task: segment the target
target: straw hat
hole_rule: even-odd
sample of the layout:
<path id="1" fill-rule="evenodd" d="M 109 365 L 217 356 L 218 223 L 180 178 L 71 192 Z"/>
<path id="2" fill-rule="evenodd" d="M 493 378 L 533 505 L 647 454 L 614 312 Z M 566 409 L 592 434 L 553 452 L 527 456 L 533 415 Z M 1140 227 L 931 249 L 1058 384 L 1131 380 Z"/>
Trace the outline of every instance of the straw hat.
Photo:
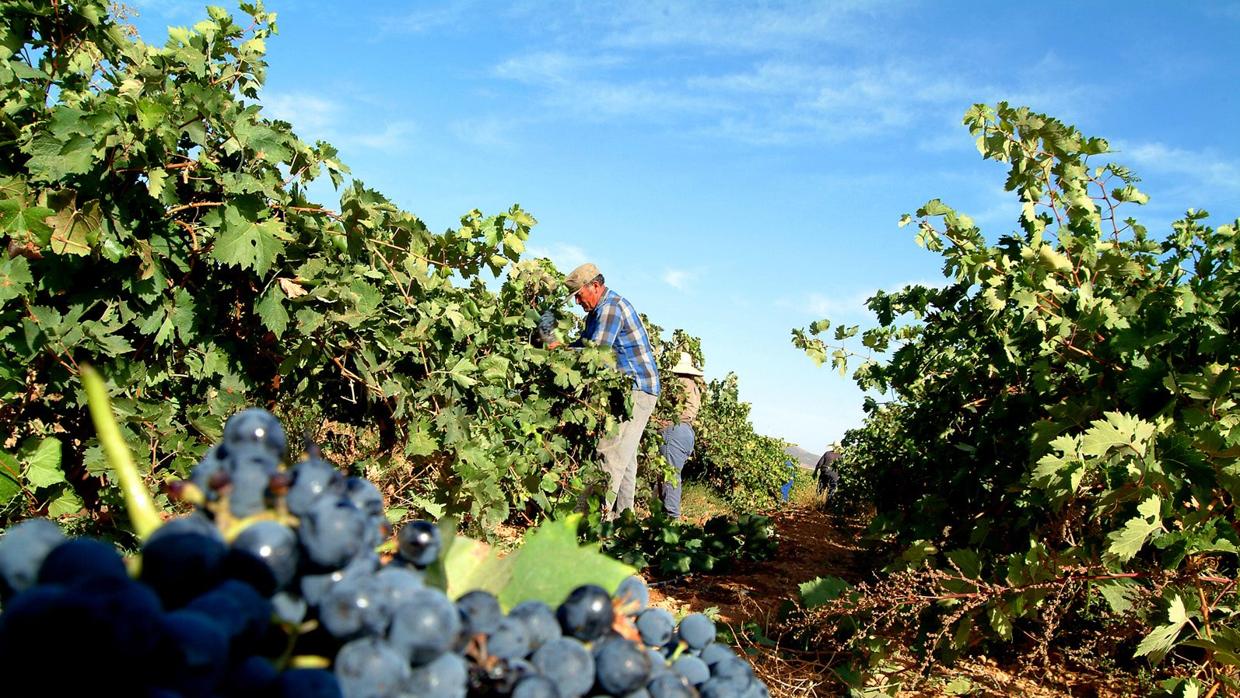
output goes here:
<path id="1" fill-rule="evenodd" d="M 673 373 L 700 377 L 704 375 L 702 371 L 694 366 L 691 358 L 688 352 L 682 350 L 677 364 L 672 370 Z"/>
<path id="2" fill-rule="evenodd" d="M 594 263 L 586 263 L 579 266 L 572 271 L 565 277 L 564 282 L 571 292 L 576 292 L 583 286 L 596 278 L 601 273 Z"/>

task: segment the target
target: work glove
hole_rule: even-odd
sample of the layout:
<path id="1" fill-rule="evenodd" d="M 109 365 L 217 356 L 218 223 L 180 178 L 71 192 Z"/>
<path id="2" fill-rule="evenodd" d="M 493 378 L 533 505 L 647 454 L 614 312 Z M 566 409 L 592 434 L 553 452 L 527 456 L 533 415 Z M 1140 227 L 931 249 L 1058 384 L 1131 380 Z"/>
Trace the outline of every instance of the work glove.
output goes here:
<path id="1" fill-rule="evenodd" d="M 554 310 L 549 309 L 540 316 L 538 324 L 538 329 L 540 338 L 544 346 L 549 346 L 556 341 L 555 332 L 557 321 Z"/>

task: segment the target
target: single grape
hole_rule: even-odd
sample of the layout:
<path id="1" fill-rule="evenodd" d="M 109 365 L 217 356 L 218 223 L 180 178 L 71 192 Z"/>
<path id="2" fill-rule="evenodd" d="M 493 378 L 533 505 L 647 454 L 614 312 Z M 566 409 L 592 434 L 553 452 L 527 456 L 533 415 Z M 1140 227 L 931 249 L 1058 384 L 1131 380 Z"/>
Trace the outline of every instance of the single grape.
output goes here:
<path id="1" fill-rule="evenodd" d="M 647 654 L 651 660 L 651 676 L 652 678 L 660 674 L 670 672 L 671 669 L 667 662 L 667 659 L 658 648 L 651 647 L 646 649 Z"/>
<path id="2" fill-rule="evenodd" d="M 421 520 L 415 520 L 402 527 L 398 534 L 398 550 L 401 557 L 420 568 L 429 567 L 438 557 L 441 546 L 441 537 L 437 526 L 427 521 Z"/>
<path id="3" fill-rule="evenodd" d="M 536 650 L 548 641 L 562 636 L 561 628 L 553 610 L 545 602 L 534 600 L 529 600 L 520 603 L 511 609 L 508 616 L 522 620 L 529 632 L 531 651 Z"/>
<path id="4" fill-rule="evenodd" d="M 468 669 L 464 659 L 460 656 L 452 653 L 443 653 L 429 663 L 413 669 L 409 678 L 404 687 L 403 695 L 421 698 L 466 698 L 468 687 Z"/>
<path id="5" fill-rule="evenodd" d="M 508 660 L 521 658 L 528 655 L 531 650 L 530 633 L 523 620 L 509 616 L 500 619 L 494 631 L 487 636 L 486 649 L 488 655 Z"/>
<path id="6" fill-rule="evenodd" d="M 334 671 L 343 693 L 348 698 L 355 696 L 370 698 L 396 698 L 410 679 L 411 671 L 407 662 L 384 640 L 371 636 L 350 641 L 341 647 L 335 658 Z"/>
<path id="7" fill-rule="evenodd" d="M 363 613 L 370 604 L 374 585 L 368 583 L 374 578 L 367 576 L 352 576 L 344 579 L 334 585 L 318 608 L 320 621 L 325 629 L 335 637 L 343 639 L 350 639 L 362 633 L 365 627 Z"/>
<path id="8" fill-rule="evenodd" d="M 92 580 L 129 580 L 128 574 L 122 559 L 113 546 L 93 538 L 73 538 L 65 541 L 50 550 L 45 557 L 38 573 L 38 584 L 82 584 Z"/>
<path id="9" fill-rule="evenodd" d="M 167 608 L 179 608 L 220 582 L 223 577 L 223 563 L 228 549 L 220 536 L 210 536 L 195 532 L 177 533 L 175 529 L 196 527 L 190 524 L 175 527 L 172 532 L 151 536 L 143 546 L 140 580 L 154 589 L 158 594 Z"/>
<path id="10" fill-rule="evenodd" d="M 318 669 L 289 669 L 280 673 L 273 688 L 274 695 L 280 698 L 345 698 L 339 683 L 334 674 L 326 670 Z"/>
<path id="11" fill-rule="evenodd" d="M 57 525 L 48 519 L 28 519 L 9 527 L 0 541 L 0 600 L 6 600 L 16 593 L 33 586 L 37 581 L 40 568 L 50 551 L 65 541 L 65 537 Z"/>
<path id="12" fill-rule="evenodd" d="M 644 610 L 637 617 L 636 626 L 644 644 L 653 647 L 662 647 L 671 642 L 675 629 L 675 620 L 671 613 L 664 609 L 655 607 Z"/>
<path id="13" fill-rule="evenodd" d="M 424 588 L 422 574 L 416 570 L 388 565 L 378 570 L 371 579 L 372 589 L 369 605 L 362 609 L 364 624 L 374 633 L 381 634 L 387 631 L 396 608 L 413 598 L 414 591 Z"/>
<path id="14" fill-rule="evenodd" d="M 694 613 L 686 616 L 681 620 L 678 630 L 679 637 L 692 649 L 701 651 L 706 645 L 714 642 L 716 635 L 716 630 L 714 622 L 704 615 L 699 613 Z"/>
<path id="15" fill-rule="evenodd" d="M 711 643 L 704 648 L 701 652 L 700 657 L 709 667 L 713 667 L 719 661 L 731 658 L 737 658 L 736 653 L 729 647 L 725 644 L 719 643 Z"/>
<path id="16" fill-rule="evenodd" d="M 215 485 L 218 481 L 216 475 L 226 471 L 225 455 L 228 450 L 220 444 L 211 446 L 199 463 L 191 470 L 190 481 L 200 489 L 210 501 L 214 501 L 217 497 Z"/>
<path id="17" fill-rule="evenodd" d="M 345 567 L 320 574 L 303 574 L 298 584 L 302 595 L 310 605 L 317 606 L 322 603 L 332 586 L 347 577 L 358 575 L 371 575 L 378 569 L 379 559 L 377 555 L 371 554 L 361 554 L 349 561 Z"/>
<path id="18" fill-rule="evenodd" d="M 594 660 L 589 650 L 578 640 L 568 637 L 561 637 L 547 642 L 534 653 L 532 662 L 539 672 L 553 681 L 559 690 L 562 698 L 577 698 L 589 692 L 594 682 L 595 672 Z"/>
<path id="19" fill-rule="evenodd" d="M 629 641 L 617 638 L 605 642 L 595 657 L 595 665 L 598 683 L 605 690 L 614 695 L 623 695 L 641 688 L 648 680 L 651 670 L 651 660 L 642 649 Z"/>
<path id="20" fill-rule="evenodd" d="M 745 694 L 750 687 L 750 681 L 746 679 L 727 677 L 712 677 L 699 688 L 700 698 L 745 698 Z"/>
<path id="21" fill-rule="evenodd" d="M 250 585 L 240 581 L 230 579 L 222 582 L 211 590 L 189 602 L 185 608 L 198 612 L 215 621 L 237 647 L 247 647 L 258 641 L 269 626 L 273 611 L 270 601 L 262 596 Z"/>
<path id="22" fill-rule="evenodd" d="M 308 512 L 316 500 L 323 496 L 338 495 L 344 494 L 344 476 L 330 463 L 320 458 L 312 457 L 298 463 L 289 470 L 290 484 L 285 502 L 290 512 L 299 517 Z"/>
<path id="23" fill-rule="evenodd" d="M 395 609 L 387 636 L 394 647 L 408 658 L 409 662 L 416 666 L 425 664 L 454 646 L 461 631 L 460 615 L 451 601 L 438 589 L 424 588 L 411 593 L 409 600 Z"/>
<path id="24" fill-rule="evenodd" d="M 263 568 L 270 574 L 274 590 L 284 589 L 292 582 L 297 570 L 299 552 L 298 547 L 297 534 L 289 527 L 276 521 L 264 520 L 249 524 L 233 541 L 232 550 L 252 557 L 261 563 Z"/>
<path id="25" fill-rule="evenodd" d="M 556 686 L 552 680 L 544 676 L 535 674 L 524 678 L 517 682 L 512 693 L 512 698 L 561 698 Z"/>
<path id="26" fill-rule="evenodd" d="M 245 462 L 231 469 L 229 473 L 231 483 L 228 489 L 228 502 L 231 515 L 242 518 L 254 515 L 267 508 L 268 486 L 272 475 L 263 465 Z"/>
<path id="27" fill-rule="evenodd" d="M 710 668 L 699 658 L 687 654 L 681 656 L 673 663 L 672 667 L 673 671 L 683 676 L 692 684 L 696 686 L 705 683 L 711 676 Z"/>
<path id="28" fill-rule="evenodd" d="M 752 669 L 748 663 L 738 657 L 733 657 L 721 660 L 710 666 L 710 670 L 712 677 L 745 679 L 752 676 Z"/>
<path id="29" fill-rule="evenodd" d="M 557 618 L 565 635 L 570 635 L 584 641 L 590 641 L 599 638 L 612 627 L 614 620 L 614 612 L 610 597 L 604 589 L 595 585 L 583 585 L 574 589 L 557 610 Z"/>
<path id="30" fill-rule="evenodd" d="M 489 592 L 481 590 L 475 590 L 467 593 L 458 598 L 456 604 L 461 614 L 464 631 L 467 636 L 481 633 L 486 634 L 494 631 L 503 615 L 497 599 L 494 595 Z"/>
<path id="31" fill-rule="evenodd" d="M 618 587 L 614 597 L 619 604 L 619 610 L 628 615 L 636 615 L 648 607 L 649 603 L 649 590 L 644 580 L 640 576 L 633 575 L 624 579 Z"/>
<path id="32" fill-rule="evenodd" d="M 282 591 L 271 597 L 271 601 L 274 614 L 279 621 L 292 625 L 298 625 L 304 621 L 308 610 L 308 605 L 305 599 L 287 591 Z"/>
<path id="33" fill-rule="evenodd" d="M 152 667 L 157 670 L 158 684 L 186 695 L 209 695 L 223 678 L 229 652 L 229 639 L 215 620 L 198 612 L 187 610 L 178 610 L 164 615 L 161 621 L 159 649 Z"/>
<path id="34" fill-rule="evenodd" d="M 279 673 L 271 661 L 264 657 L 252 655 L 241 660 L 231 666 L 224 679 L 220 693 L 234 698 L 265 698 L 271 695 Z"/>
<path id="35" fill-rule="evenodd" d="M 384 519 L 383 497 L 377 487 L 367 479 L 352 476 L 345 479 L 345 495 L 365 514 L 370 517 Z"/>
<path id="36" fill-rule="evenodd" d="M 299 534 L 302 545 L 309 559 L 320 566 L 334 569 L 342 567 L 363 550 L 365 516 L 348 499 L 336 497 L 324 497 L 315 501 L 307 513 L 300 519 Z"/>
<path id="37" fill-rule="evenodd" d="M 195 511 L 184 516 L 170 519 L 153 531 L 146 541 L 144 545 L 149 545 L 165 536 L 181 534 L 196 534 L 216 539 L 223 542 L 223 538 L 215 524 L 203 511 Z"/>
<path id="38" fill-rule="evenodd" d="M 224 429 L 223 442 L 230 450 L 252 444 L 264 448 L 278 459 L 283 459 L 287 452 L 288 442 L 283 428 L 278 420 L 269 412 L 260 408 L 249 408 L 237 413 L 228 419 Z"/>
<path id="39" fill-rule="evenodd" d="M 673 673 L 664 673 L 654 677 L 648 684 L 646 688 L 651 698 L 697 698 L 697 693 L 680 674 Z"/>

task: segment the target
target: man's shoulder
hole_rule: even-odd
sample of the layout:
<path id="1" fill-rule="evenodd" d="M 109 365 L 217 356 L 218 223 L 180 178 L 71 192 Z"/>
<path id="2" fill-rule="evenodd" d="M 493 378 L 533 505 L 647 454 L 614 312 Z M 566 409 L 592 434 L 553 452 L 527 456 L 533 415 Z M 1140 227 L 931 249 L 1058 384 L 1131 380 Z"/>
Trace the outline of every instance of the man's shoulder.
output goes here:
<path id="1" fill-rule="evenodd" d="M 602 302 L 609 303 L 630 313 L 636 314 L 634 307 L 630 301 L 613 290 L 609 290 L 607 294 L 604 298 Z"/>

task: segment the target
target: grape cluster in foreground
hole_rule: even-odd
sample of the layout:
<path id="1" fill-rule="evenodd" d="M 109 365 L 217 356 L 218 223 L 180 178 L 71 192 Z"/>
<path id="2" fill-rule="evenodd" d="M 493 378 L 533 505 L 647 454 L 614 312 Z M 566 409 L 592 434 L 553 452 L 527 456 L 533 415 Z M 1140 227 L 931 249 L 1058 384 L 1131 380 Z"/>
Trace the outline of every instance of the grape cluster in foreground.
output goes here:
<path id="1" fill-rule="evenodd" d="M 6 684 L 22 694 L 39 692 L 141 695 L 163 698 L 209 696 L 329 698 L 463 698 L 467 696 L 511 696 L 515 698 L 642 697 L 760 698 L 769 694 L 747 663 L 716 639 L 713 621 L 694 613 L 677 623 L 669 612 L 648 606 L 648 592 L 640 577 L 629 577 L 614 594 L 594 585 L 579 586 L 558 607 L 527 600 L 504 613 L 495 595 L 478 589 L 453 600 L 426 583 L 425 570 L 438 559 L 442 543 L 436 525 L 414 520 L 398 531 L 396 556 L 383 563 L 375 548 L 391 536 L 380 491 L 365 478 L 347 477 L 310 447 L 306 457 L 286 469 L 287 439 L 279 421 L 262 409 L 248 409 L 229 419 L 223 437 L 175 490 L 197 509 L 156 529 L 130 567 L 110 544 L 87 538 L 66 539 L 53 522 L 37 519 L 19 523 L 0 538 L 0 654 L 6 666 Z"/>

